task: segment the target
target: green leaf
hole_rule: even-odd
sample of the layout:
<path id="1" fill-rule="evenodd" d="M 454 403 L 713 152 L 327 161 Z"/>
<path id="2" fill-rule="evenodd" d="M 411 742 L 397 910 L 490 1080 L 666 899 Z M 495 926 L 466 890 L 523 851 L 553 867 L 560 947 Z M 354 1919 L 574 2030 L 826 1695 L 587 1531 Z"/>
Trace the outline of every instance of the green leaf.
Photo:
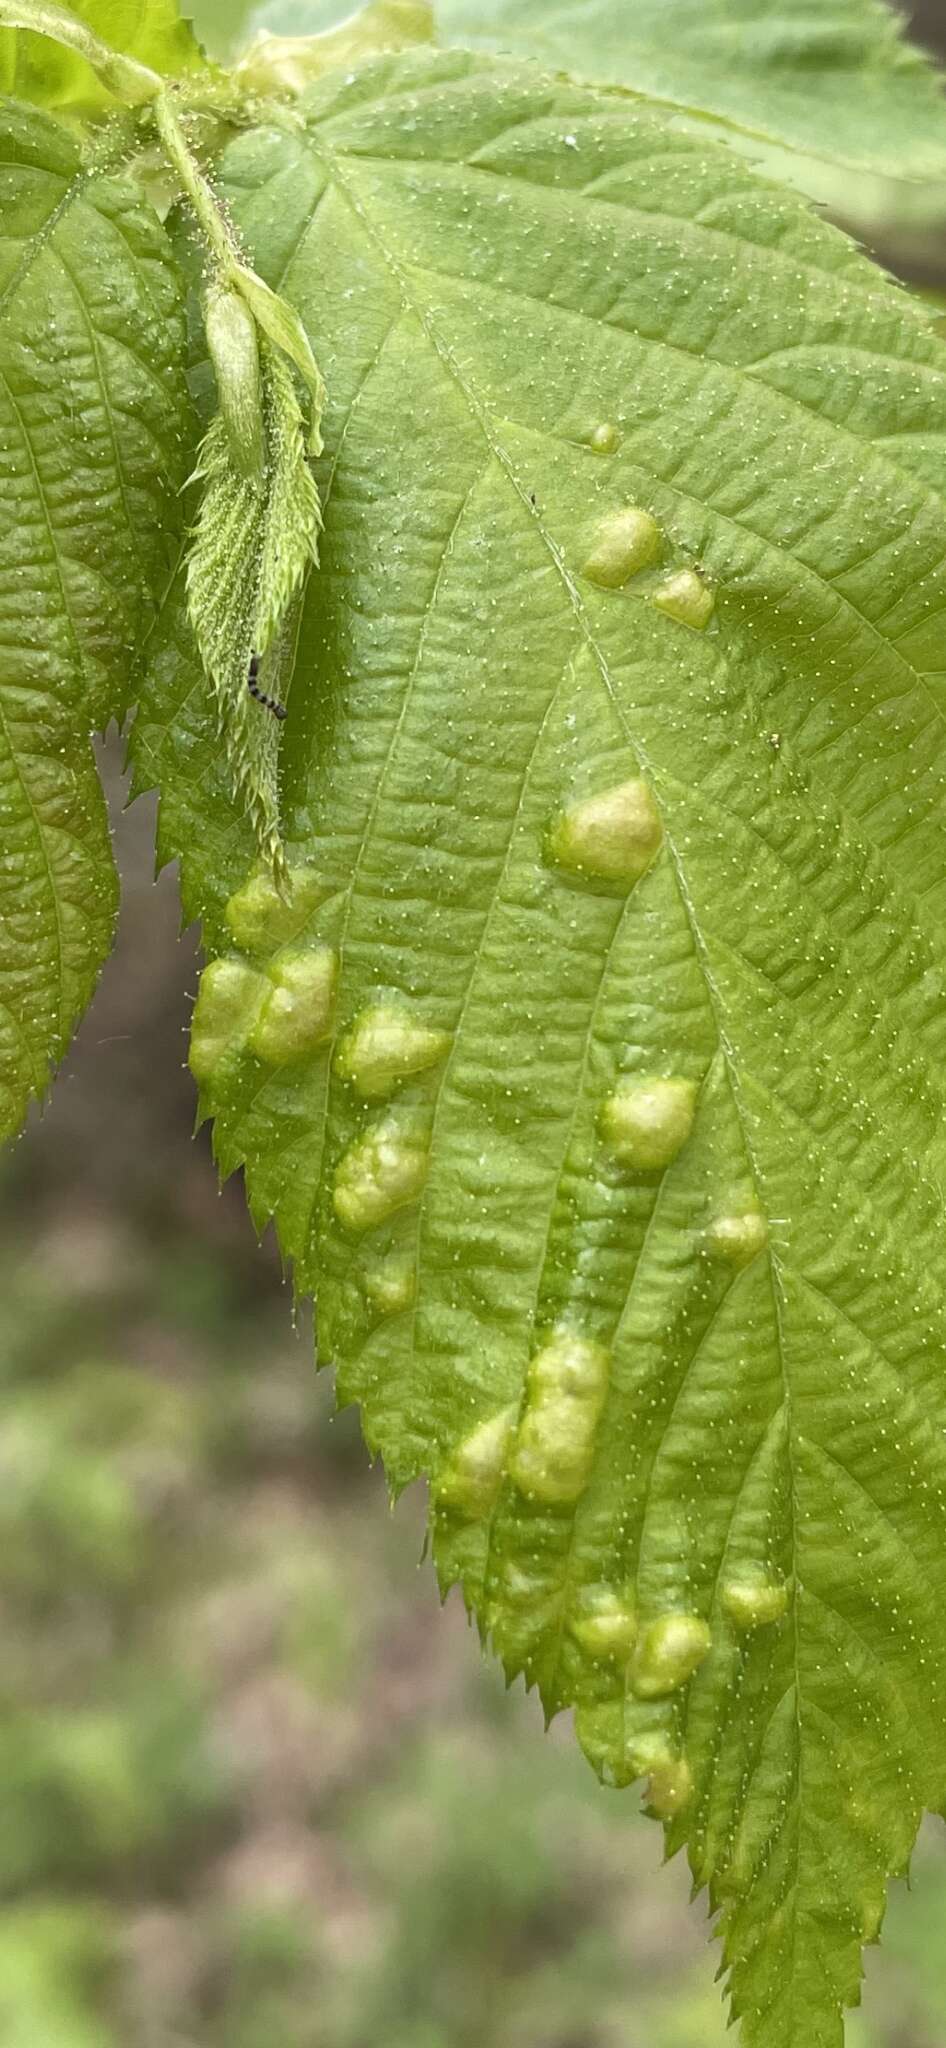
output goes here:
<path id="1" fill-rule="evenodd" d="M 182 78 L 206 69 L 206 60 L 189 22 L 181 16 L 177 0 L 71 0 L 69 11 L 115 51 L 127 55 L 169 77 Z M 0 34 L 0 91 L 52 108 L 85 113 L 114 105 L 113 99 L 84 58 L 41 35 L 18 29 L 1 29 Z"/>
<path id="2" fill-rule="evenodd" d="M 454 54 L 382 61 L 311 96 L 306 135 L 262 129 L 229 149 L 223 179 L 253 262 L 293 300 L 330 370 L 322 477 L 324 534 L 302 617 L 282 766 L 289 899 L 260 871 L 202 700 L 178 586 L 169 597 L 135 735 L 139 782 L 162 775 L 162 853 L 181 855 L 186 905 L 212 954 L 195 1014 L 192 1059 L 224 1172 L 244 1164 L 254 1217 L 274 1217 L 300 1288 L 316 1292 L 319 1343 L 397 1490 L 431 1474 L 435 1558 L 444 1585 L 456 1581 L 508 1667 L 538 1685 L 549 1714 L 575 1706 L 580 1741 L 609 1781 L 646 1777 L 648 1801 L 717 1908 L 733 2002 L 752 2048 L 835 2048 L 891 1873 L 906 1867 L 920 1810 L 946 1798 L 946 1314 L 942 1256 L 946 1179 L 944 610 L 946 606 L 946 356 L 924 313 L 832 230 L 721 151 L 614 97 Z"/>
<path id="3" fill-rule="evenodd" d="M 131 649 L 140 640 L 151 594 L 164 589 L 179 509 L 185 391 L 178 363 L 182 346 L 180 291 L 161 225 L 125 182 L 88 175 L 69 136 L 44 116 L 6 104 L 0 111 L 0 176 L 3 192 L 0 250 L 0 421 L 4 483 L 0 503 L 2 672 L 0 676 L 0 1130 L 6 1136 L 19 1127 L 29 1096 L 42 1093 L 88 999 L 111 938 L 117 893 L 105 812 L 88 736 L 127 706 Z"/>
<path id="4" fill-rule="evenodd" d="M 328 9 L 312 0 L 289 0 L 289 4 L 278 3 L 255 11 L 249 26 L 258 31 L 234 73 L 247 89 L 270 94 L 289 91 L 297 95 L 327 71 L 362 62 L 370 55 L 402 50 L 434 39 L 434 18 L 431 0 L 375 0 L 355 11 L 333 3 Z"/>
<path id="5" fill-rule="evenodd" d="M 904 39 L 902 18 L 882 0 L 635 0 L 619 6 L 611 0 L 437 0 L 441 39 L 508 51 L 663 102 L 689 113 L 712 115 L 744 134 L 815 158 L 904 179 L 946 179 L 946 107 L 941 82 L 931 62 Z"/>
<path id="6" fill-rule="evenodd" d="M 260 851 L 273 864 L 281 866 L 278 787 L 279 725 L 286 712 L 280 698 L 280 675 L 293 633 L 293 609 L 309 565 L 316 559 L 320 514 L 317 488 L 307 460 L 303 416 L 288 360 L 264 337 L 259 361 L 266 460 L 259 480 L 235 463 L 228 420 L 223 411 L 212 421 L 201 450 L 195 478 L 204 486 L 186 573 L 190 613 L 206 673 L 215 691 L 223 736 L 236 785 L 243 796 Z M 263 692 L 264 702 L 250 693 L 250 679 Z"/>

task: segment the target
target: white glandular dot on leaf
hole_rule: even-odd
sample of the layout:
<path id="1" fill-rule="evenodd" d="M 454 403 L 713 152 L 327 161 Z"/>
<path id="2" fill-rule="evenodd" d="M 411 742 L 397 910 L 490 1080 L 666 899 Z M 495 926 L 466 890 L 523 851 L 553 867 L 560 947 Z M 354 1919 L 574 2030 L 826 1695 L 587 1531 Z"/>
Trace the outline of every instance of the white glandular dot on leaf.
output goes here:
<path id="1" fill-rule="evenodd" d="M 428 1069 L 445 1057 L 451 1042 L 447 1033 L 431 1028 L 413 1017 L 407 1004 L 383 1000 L 364 1009 L 340 1043 L 335 1062 L 336 1071 L 364 1100 L 379 1100 L 392 1093 L 399 1084 Z"/>
<path id="2" fill-rule="evenodd" d="M 352 1232 L 361 1233 L 383 1222 L 417 1199 L 425 1185 L 428 1163 L 427 1141 L 418 1128 L 390 1115 L 372 1126 L 346 1150 L 336 1170 L 333 1196 L 334 1210 L 341 1223 Z"/>
<path id="3" fill-rule="evenodd" d="M 661 845 L 662 831 L 660 816 L 649 784 L 641 778 L 633 778 L 577 800 L 558 813 L 547 835 L 546 857 L 557 866 L 577 876 L 630 888 L 649 867 Z"/>
<path id="4" fill-rule="evenodd" d="M 697 1615 L 673 1612 L 660 1616 L 649 1623 L 639 1638 L 630 1669 L 630 1681 L 634 1693 L 641 1699 L 657 1699 L 674 1693 L 688 1682 L 705 1658 L 711 1646 L 711 1635 L 708 1625 Z"/>
<path id="5" fill-rule="evenodd" d="M 638 1171 L 658 1171 L 670 1166 L 692 1131 L 698 1090 L 693 1082 L 678 1076 L 646 1076 L 621 1081 L 603 1105 L 600 1117 L 601 1134 L 609 1151 L 619 1165 Z"/>
<path id="6" fill-rule="evenodd" d="M 223 956 L 208 963 L 202 974 L 191 1027 L 189 1063 L 192 1074 L 200 1085 L 212 1084 L 229 1059 L 242 1053 L 270 986 L 266 977 L 237 956 Z"/>
<path id="7" fill-rule="evenodd" d="M 668 575 L 652 592 L 652 602 L 668 616 L 694 630 L 701 631 L 707 627 L 715 609 L 715 596 L 710 584 L 693 568 L 683 568 Z"/>
<path id="8" fill-rule="evenodd" d="M 456 1446 L 437 1480 L 434 1491 L 437 1504 L 451 1509 L 471 1519 L 483 1518 L 490 1512 L 498 1497 L 506 1471 L 508 1452 L 518 1417 L 518 1405 L 514 1403 L 504 1407 L 481 1423 Z"/>
<path id="9" fill-rule="evenodd" d="M 618 589 L 657 560 L 663 544 L 660 526 L 646 510 L 635 506 L 626 506 L 604 516 L 594 529 L 582 567 L 584 577 L 603 589 Z M 611 429 L 596 430 L 607 434 Z"/>
<path id="10" fill-rule="evenodd" d="M 338 956 L 334 949 L 326 946 L 284 955 L 269 967 L 267 977 L 270 987 L 247 1039 L 248 1049 L 268 1065 L 283 1066 L 313 1053 L 331 1037 L 338 972 Z"/>
<path id="11" fill-rule="evenodd" d="M 606 1396 L 610 1369 L 610 1354 L 603 1346 L 566 1330 L 558 1332 L 530 1361 L 527 1378 L 527 1399 L 511 1461 L 510 1474 L 518 1488 L 527 1496 L 552 1504 L 574 1504 L 585 1488 L 593 1460 L 595 1434 Z"/>

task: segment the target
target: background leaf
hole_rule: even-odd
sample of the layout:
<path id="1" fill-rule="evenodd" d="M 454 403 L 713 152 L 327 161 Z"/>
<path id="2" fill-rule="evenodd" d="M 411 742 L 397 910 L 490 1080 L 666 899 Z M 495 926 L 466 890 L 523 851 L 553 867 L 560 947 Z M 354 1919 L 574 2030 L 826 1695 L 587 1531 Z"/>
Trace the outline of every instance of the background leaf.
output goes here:
<path id="1" fill-rule="evenodd" d="M 905 41 L 901 19 L 883 0 L 712 0 L 633 0 L 633 5 L 617 6 L 610 0 L 438 0 L 442 41 L 465 42 L 533 57 L 552 68 L 623 87 L 693 112 L 713 114 L 746 134 L 814 157 L 899 178 L 946 179 L 946 102 L 932 62 Z"/>
<path id="2" fill-rule="evenodd" d="M 70 0 L 71 11 L 114 50 L 127 54 L 167 76 L 177 78 L 206 69 L 206 61 L 189 22 L 182 17 L 176 0 Z M 22 30 L 0 29 L 0 90 L 51 108 L 88 112 L 115 104 L 86 61 L 47 38 Z"/>
<path id="3" fill-rule="evenodd" d="M 4 571 L 0 605 L 3 657 L 0 673 L 0 819 L 0 1128 L 6 1135 L 18 1128 L 29 1095 L 42 1093 L 90 993 L 111 938 L 116 889 L 104 808 L 90 744 L 91 733 L 127 707 L 132 650 L 146 622 L 150 594 L 161 592 L 180 519 L 179 491 L 187 402 L 181 367 L 182 332 L 179 284 L 159 222 L 125 182 L 87 175 L 68 135 L 44 116 L 7 106 L 0 127 L 3 226 L 0 247 L 0 431 L 4 476 L 0 518 Z"/>
<path id="4" fill-rule="evenodd" d="M 878 1932 L 888 1872 L 905 1867 L 920 1810 L 946 1794 L 942 1224 L 944 1205 L 943 812 L 944 354 L 925 316 L 839 236 L 721 152 L 607 96 L 453 55 L 381 62 L 312 96 L 308 136 L 260 131 L 228 152 L 226 186 L 255 263 L 299 307 L 328 375 L 322 567 L 305 605 L 285 748 L 283 802 L 294 897 L 280 903 L 228 801 L 174 593 L 162 618 L 135 748 L 163 776 L 162 849 L 182 853 L 186 906 L 202 912 L 212 960 L 196 1011 L 193 1055 L 225 1171 L 244 1163 L 255 1218 L 274 1215 L 301 1287 L 316 1291 L 320 1340 L 396 1488 L 433 1473 L 436 1556 L 444 1583 L 457 1579 L 507 1664 L 538 1683 L 549 1713 L 574 1704 L 584 1748 L 611 1782 L 648 1774 L 650 1801 L 719 1909 L 734 2002 L 750 2043 L 824 2048 L 858 1990 L 860 1945 Z M 639 1084 L 670 1081 L 679 1116 L 642 1123 L 668 1157 L 642 1156 Z M 327 955 L 339 977 L 332 1037 Z"/>

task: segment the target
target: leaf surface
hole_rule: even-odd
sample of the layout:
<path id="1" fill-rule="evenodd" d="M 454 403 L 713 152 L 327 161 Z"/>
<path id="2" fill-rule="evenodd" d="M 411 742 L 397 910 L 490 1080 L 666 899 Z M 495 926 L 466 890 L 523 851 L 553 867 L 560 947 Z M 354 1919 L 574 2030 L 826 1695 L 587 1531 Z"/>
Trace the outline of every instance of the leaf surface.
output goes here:
<path id="1" fill-rule="evenodd" d="M 439 0 L 438 15 L 442 39 L 512 52 L 595 81 L 612 84 L 689 111 L 711 114 L 747 134 L 820 159 L 898 178 L 941 180 L 946 176 L 946 101 L 933 63 L 905 40 L 902 21 L 885 0 L 637 0 L 616 7 L 612 0 Z"/>
<path id="2" fill-rule="evenodd" d="M 126 709 L 132 650 L 147 618 L 149 596 L 163 592 L 176 528 L 187 399 L 179 364 L 182 342 L 180 291 L 162 228 L 125 182 L 88 176 L 69 136 L 45 116 L 7 103 L 0 115 L 1 238 L 0 243 L 0 519 L 2 668 L 0 678 L 0 1130 L 16 1131 L 30 1095 L 41 1094 L 90 995 L 113 930 L 116 888 L 104 807 L 90 744 L 92 733 Z"/>
<path id="3" fill-rule="evenodd" d="M 299 308 L 327 377 L 321 566 L 306 595 L 282 755 L 282 817 L 295 890 L 287 905 L 257 869 L 196 678 L 180 581 L 165 608 L 135 739 L 138 783 L 162 778 L 162 852 L 182 854 L 185 900 L 209 946 L 191 1050 L 223 1170 L 244 1164 L 254 1217 L 274 1216 L 299 1286 L 316 1294 L 320 1343 L 397 1488 L 431 1474 L 436 1561 L 444 1584 L 457 1580 L 508 1667 L 538 1684 L 549 1713 L 574 1705 L 582 1745 L 609 1781 L 638 1778 L 719 1911 L 734 2008 L 758 2048 L 832 2048 L 922 1809 L 946 1793 L 944 1138 L 946 357 L 923 312 L 785 192 L 767 191 L 735 158 L 611 97 L 457 54 L 382 61 L 312 94 L 304 136 L 262 130 L 231 147 L 223 176 L 255 264 Z"/>
<path id="4" fill-rule="evenodd" d="M 206 60 L 189 21 L 182 16 L 176 0 L 70 0 L 70 10 L 112 49 L 132 57 L 168 77 L 179 78 L 206 69 Z M 88 112 L 115 105 L 111 96 L 82 57 L 45 37 L 26 30 L 4 29 L 0 31 L 0 91 L 47 107 Z"/>

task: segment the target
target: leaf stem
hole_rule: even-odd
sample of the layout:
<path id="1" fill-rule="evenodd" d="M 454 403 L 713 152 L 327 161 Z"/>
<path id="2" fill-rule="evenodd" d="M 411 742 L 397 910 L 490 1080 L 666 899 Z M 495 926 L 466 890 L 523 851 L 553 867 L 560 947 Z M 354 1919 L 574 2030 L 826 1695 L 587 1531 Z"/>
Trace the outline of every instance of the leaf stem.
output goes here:
<path id="1" fill-rule="evenodd" d="M 222 281 L 230 282 L 240 268 L 240 254 L 235 238 L 211 184 L 203 172 L 190 148 L 182 125 L 166 88 L 162 88 L 152 101 L 152 112 L 155 126 L 167 156 L 179 179 L 222 274 Z"/>

